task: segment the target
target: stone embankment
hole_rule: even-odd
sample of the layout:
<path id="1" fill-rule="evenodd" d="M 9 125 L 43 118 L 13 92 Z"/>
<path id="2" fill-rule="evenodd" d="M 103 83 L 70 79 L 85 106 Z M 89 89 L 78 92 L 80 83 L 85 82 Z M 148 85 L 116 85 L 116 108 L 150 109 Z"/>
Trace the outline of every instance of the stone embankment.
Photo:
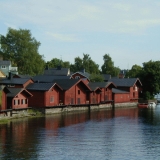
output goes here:
<path id="1" fill-rule="evenodd" d="M 19 109 L 9 110 L 1 112 L 0 113 L 0 120 L 5 119 L 21 118 L 26 117 L 39 116 L 49 114 L 64 113 L 69 112 L 86 111 L 92 111 L 102 109 L 111 109 L 122 108 L 133 107 L 137 107 L 137 103 L 117 103 L 115 104 L 107 104 L 95 105 L 77 106 L 63 106 L 57 107 L 39 108 L 40 109 L 35 108 Z"/>

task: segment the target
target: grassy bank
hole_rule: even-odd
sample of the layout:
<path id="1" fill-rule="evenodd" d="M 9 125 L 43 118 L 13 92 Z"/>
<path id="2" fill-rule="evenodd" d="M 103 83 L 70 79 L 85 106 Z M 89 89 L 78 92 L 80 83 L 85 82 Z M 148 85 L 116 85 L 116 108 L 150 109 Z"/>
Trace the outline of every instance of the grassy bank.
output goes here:
<path id="1" fill-rule="evenodd" d="M 0 89 L 0 107 L 1 109 L 2 99 L 2 91 Z"/>

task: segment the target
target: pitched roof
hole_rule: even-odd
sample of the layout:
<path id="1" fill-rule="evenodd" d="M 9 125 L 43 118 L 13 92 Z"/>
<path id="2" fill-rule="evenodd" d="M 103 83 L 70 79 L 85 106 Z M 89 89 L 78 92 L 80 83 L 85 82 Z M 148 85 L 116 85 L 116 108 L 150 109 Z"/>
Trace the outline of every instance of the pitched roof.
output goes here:
<path id="1" fill-rule="evenodd" d="M 104 79 L 104 81 L 109 81 L 107 80 L 111 79 L 111 75 L 107 74 L 102 74 L 102 76 Z"/>
<path id="2" fill-rule="evenodd" d="M 4 60 L 0 60 L 0 65 L 11 65 L 11 61 Z"/>
<path id="3" fill-rule="evenodd" d="M 51 75 L 58 76 L 56 75 L 61 76 L 66 76 L 70 75 L 70 69 L 68 68 L 64 68 L 58 67 L 56 68 L 49 68 L 44 70 L 44 75 Z"/>
<path id="4" fill-rule="evenodd" d="M 87 78 L 88 80 L 90 76 L 91 75 L 87 72 L 83 72 L 79 71 L 80 72 L 76 72 L 71 75 L 72 77 L 74 74 L 78 74 L 77 73 Z"/>
<path id="5" fill-rule="evenodd" d="M 36 90 L 43 91 L 47 91 L 54 86 L 58 84 L 55 83 L 31 83 L 33 84 L 29 84 L 26 88 L 28 90 L 35 90 L 38 91 Z M 60 89 L 62 88 L 58 86 Z"/>
<path id="6" fill-rule="evenodd" d="M 31 96 L 33 95 L 26 90 L 27 89 L 21 88 L 7 88 L 8 91 L 7 96 L 8 97 L 14 97 L 18 94 L 22 92 L 26 92 L 29 96 Z"/>
<path id="7" fill-rule="evenodd" d="M 19 75 L 16 74 L 14 75 L 13 76 L 13 77 L 18 78 L 32 78 L 32 76 L 28 75 L 23 75 L 17 74 Z"/>
<path id="8" fill-rule="evenodd" d="M 67 90 L 71 88 L 73 86 L 81 80 L 79 79 L 68 79 L 64 80 L 62 79 L 58 79 L 53 81 L 58 84 L 62 89 Z"/>
<path id="9" fill-rule="evenodd" d="M 0 84 L 5 84 L 3 85 L 12 84 L 12 85 L 19 84 L 23 84 L 27 82 L 27 81 L 31 79 L 29 78 L 10 78 L 12 79 L 5 78 L 1 78 L 0 80 Z"/>
<path id="10" fill-rule="evenodd" d="M 0 77 L 6 77 L 5 73 L 4 72 L 0 70 Z"/>
<path id="11" fill-rule="evenodd" d="M 113 82 L 116 86 L 121 87 L 130 87 L 134 86 L 134 84 L 138 81 L 139 81 L 141 85 L 142 85 L 139 79 L 137 78 L 113 78 L 109 80 L 109 82 Z"/>
<path id="12" fill-rule="evenodd" d="M 117 88 L 112 88 L 112 93 L 120 93 L 118 94 L 130 93 L 128 92 L 123 90 L 115 89 Z"/>
<path id="13" fill-rule="evenodd" d="M 56 76 L 42 75 L 38 75 L 32 78 L 34 82 L 48 83 L 50 83 L 57 79 L 64 79 L 62 80 L 70 79 L 70 77 L 68 76 Z"/>
<path id="14" fill-rule="evenodd" d="M 89 83 L 88 85 L 92 91 L 94 91 L 98 89 L 101 90 L 97 85 L 94 85 Z"/>
<path id="15" fill-rule="evenodd" d="M 106 88 L 107 87 L 111 84 L 112 84 L 116 87 L 112 82 L 89 82 L 88 84 L 89 86 L 93 86 L 102 88 Z"/>

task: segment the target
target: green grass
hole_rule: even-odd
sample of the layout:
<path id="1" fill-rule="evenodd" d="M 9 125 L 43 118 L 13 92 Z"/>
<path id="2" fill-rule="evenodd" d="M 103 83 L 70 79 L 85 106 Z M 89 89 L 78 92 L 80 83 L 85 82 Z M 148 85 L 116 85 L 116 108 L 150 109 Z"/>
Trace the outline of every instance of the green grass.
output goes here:
<path id="1" fill-rule="evenodd" d="M 28 113 L 35 116 L 42 116 L 43 114 L 39 111 L 35 109 L 30 109 L 29 108 Z"/>
<path id="2" fill-rule="evenodd" d="M 1 109 L 2 101 L 2 91 L 0 89 L 0 107 Z"/>
<path id="3" fill-rule="evenodd" d="M 5 124 L 9 122 L 9 120 L 7 119 L 0 119 L 0 124 Z"/>

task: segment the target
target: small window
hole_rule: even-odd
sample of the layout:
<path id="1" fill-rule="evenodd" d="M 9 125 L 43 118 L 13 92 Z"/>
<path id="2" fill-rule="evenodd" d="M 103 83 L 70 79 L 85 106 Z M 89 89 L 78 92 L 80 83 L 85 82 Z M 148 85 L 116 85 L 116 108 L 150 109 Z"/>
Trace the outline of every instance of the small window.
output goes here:
<path id="1" fill-rule="evenodd" d="M 6 69 L 6 66 L 4 65 L 1 66 L 2 69 Z"/>
<path id="2" fill-rule="evenodd" d="M 80 79 L 80 76 L 75 76 L 75 79 Z"/>
<path id="3" fill-rule="evenodd" d="M 27 98 L 26 100 L 25 98 L 25 104 L 29 103 L 28 102 Z"/>
<path id="4" fill-rule="evenodd" d="M 25 99 L 21 99 L 21 104 L 25 104 Z"/>
<path id="5" fill-rule="evenodd" d="M 77 100 L 78 105 L 79 104 L 81 104 L 81 101 L 79 97 Z"/>
<path id="6" fill-rule="evenodd" d="M 14 101 L 14 105 L 16 105 L 17 101 L 15 99 Z"/>
<path id="7" fill-rule="evenodd" d="M 135 87 L 135 91 L 137 91 L 137 87 Z"/>
<path id="8" fill-rule="evenodd" d="M 78 90 L 78 94 L 80 94 L 80 90 Z"/>
<path id="9" fill-rule="evenodd" d="M 16 85 L 13 84 L 9 85 L 9 87 L 16 87 L 14 86 Z"/>
<path id="10" fill-rule="evenodd" d="M 53 103 L 54 101 L 54 97 L 52 95 L 50 98 L 50 102 Z"/>

